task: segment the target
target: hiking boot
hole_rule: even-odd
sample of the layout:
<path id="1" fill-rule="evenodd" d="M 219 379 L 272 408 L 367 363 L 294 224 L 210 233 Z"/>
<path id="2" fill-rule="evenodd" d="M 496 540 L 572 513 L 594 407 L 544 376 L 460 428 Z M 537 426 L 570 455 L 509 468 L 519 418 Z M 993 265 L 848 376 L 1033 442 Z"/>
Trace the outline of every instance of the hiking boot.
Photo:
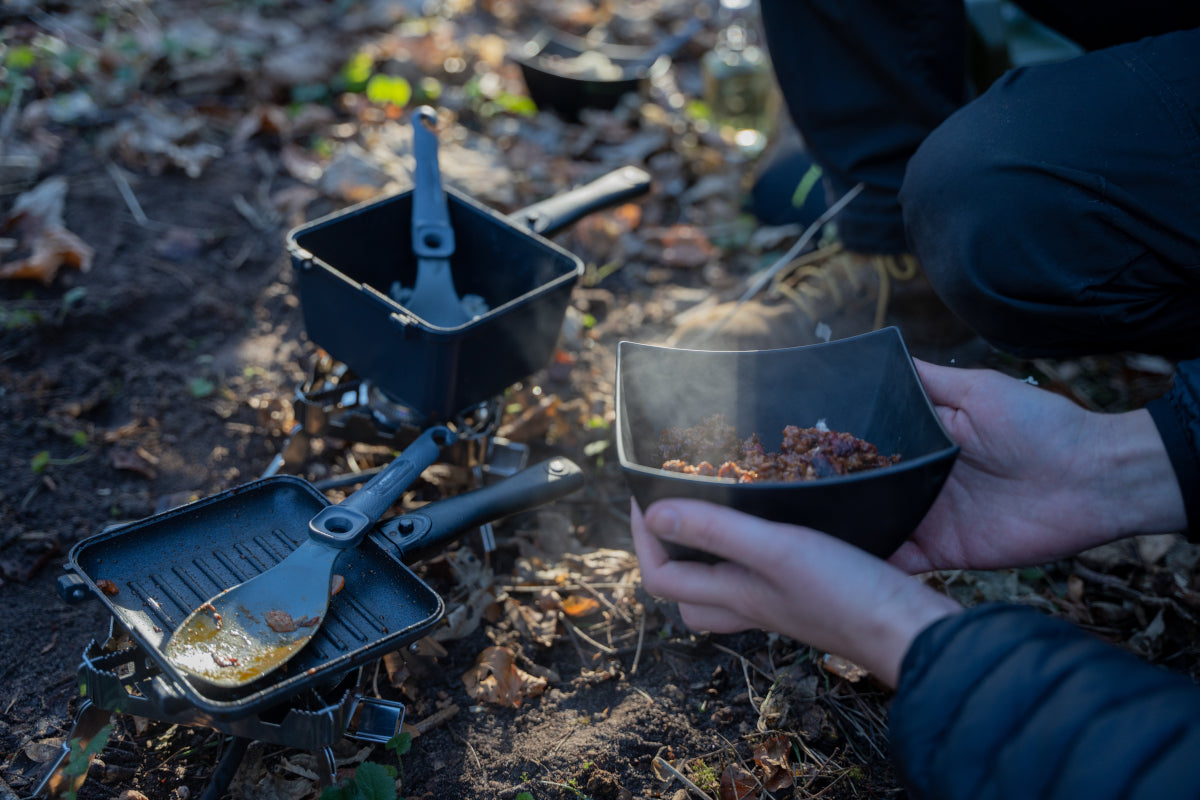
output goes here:
<path id="1" fill-rule="evenodd" d="M 742 303 L 730 302 L 698 308 L 681 315 L 680 323 L 668 342 L 672 346 L 701 349 L 730 350 L 773 349 L 806 345 L 857 335 L 891 325 L 899 327 L 914 354 L 947 352 L 975 338 L 973 333 L 947 309 L 933 291 L 917 260 L 911 254 L 889 255 L 855 253 L 836 245 L 808 254 L 781 271 L 761 298 Z"/>

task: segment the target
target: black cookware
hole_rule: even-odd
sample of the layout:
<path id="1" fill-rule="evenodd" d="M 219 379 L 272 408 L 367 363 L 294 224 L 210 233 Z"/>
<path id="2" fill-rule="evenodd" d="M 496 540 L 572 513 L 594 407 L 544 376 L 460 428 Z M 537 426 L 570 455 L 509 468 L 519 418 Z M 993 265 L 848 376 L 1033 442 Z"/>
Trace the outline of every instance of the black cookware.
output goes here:
<path id="1" fill-rule="evenodd" d="M 879 556 L 888 556 L 910 535 L 934 501 L 950 471 L 959 449 L 944 430 L 923 388 L 898 328 L 888 328 L 868 334 L 806 347 L 756 351 L 699 351 L 624 342 L 619 343 L 616 390 L 617 456 L 633 493 L 643 510 L 656 500 L 671 497 L 707 500 L 771 520 L 809 526 L 838 537 Z M 716 413 L 724 414 L 742 438 L 757 433 L 767 451 L 778 451 L 784 426 L 813 427 L 822 422 L 831 430 L 850 433 L 876 445 L 882 454 L 902 456 L 898 464 L 867 471 L 803 482 L 738 484 L 731 481 L 662 470 L 658 449 L 660 435 L 668 428 L 694 426 Z M 674 548 L 674 554 L 703 559 L 705 555 Z"/>
<path id="2" fill-rule="evenodd" d="M 242 687 L 283 666 L 306 646 L 319 631 L 329 607 L 334 566 L 347 548 L 354 548 L 424 470 L 438 459 L 442 446 L 452 444 L 457 437 L 449 428 L 438 426 L 427 429 L 395 459 L 342 502 L 321 509 L 311 518 L 298 546 L 274 567 L 225 589 L 203 602 L 179 625 L 163 649 L 176 668 L 207 683 L 224 688 Z"/>
<path id="3" fill-rule="evenodd" d="M 309 338 L 356 373 L 428 422 L 444 421 L 496 395 L 515 382 L 545 366 L 552 355 L 574 285 L 583 272 L 582 260 L 543 237 L 592 212 L 644 193 L 651 185 L 648 173 L 631 166 L 509 216 L 495 212 L 449 187 L 445 190 L 457 246 L 450 260 L 455 287 L 461 296 L 478 295 L 489 310 L 462 325 L 447 329 L 433 326 L 409 310 L 390 293 L 395 283 L 412 287 L 418 267 L 411 240 L 412 192 L 360 205 L 297 228 L 288 234 L 288 247 L 297 270 L 298 291 Z"/>
<path id="4" fill-rule="evenodd" d="M 235 719 L 274 707 L 306 689 L 336 682 L 350 670 L 409 643 L 430 631 L 445 611 L 441 597 L 404 564 L 438 550 L 462 532 L 480 524 L 555 499 L 576 489 L 584 482 L 580 468 L 565 458 L 554 458 L 483 489 L 442 500 L 377 525 L 362 543 L 340 555 L 333 572 L 344 577 L 344 588 L 331 599 L 328 613 L 316 637 L 283 668 L 242 688 L 228 689 L 207 684 L 175 668 L 163 653 L 164 644 L 187 614 L 210 596 L 264 572 L 284 559 L 307 537 L 309 520 L 331 503 L 309 483 L 293 476 L 269 477 L 89 538 L 72 547 L 59 591 L 69 602 L 98 597 L 159 671 L 154 687 L 167 712 L 190 709 L 202 719 Z"/>
<path id="5" fill-rule="evenodd" d="M 521 69 L 530 97 L 540 109 L 553 110 L 569 120 L 577 120 L 582 109 L 612 110 L 626 93 L 639 91 L 670 68 L 672 55 L 696 35 L 705 24 L 703 19 L 695 17 L 678 32 L 664 38 L 653 46 L 645 47 L 591 42 L 563 31 L 547 28 L 540 31 L 522 45 L 514 59 Z"/>

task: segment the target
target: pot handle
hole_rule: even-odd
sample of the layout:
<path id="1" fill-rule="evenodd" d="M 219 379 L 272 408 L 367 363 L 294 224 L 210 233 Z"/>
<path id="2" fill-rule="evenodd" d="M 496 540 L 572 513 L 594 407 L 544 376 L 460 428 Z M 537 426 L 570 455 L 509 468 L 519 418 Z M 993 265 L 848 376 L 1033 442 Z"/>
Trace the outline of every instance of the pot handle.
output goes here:
<path id="1" fill-rule="evenodd" d="M 487 522 L 555 500 L 580 488 L 584 482 L 584 473 L 578 465 L 565 457 L 556 457 L 531 466 L 496 484 L 432 503 L 415 512 L 392 518 L 376 526 L 375 530 L 399 550 L 401 559 L 410 563 L 439 551 L 465 531 Z"/>
<path id="2" fill-rule="evenodd" d="M 510 219 L 534 232 L 547 237 L 589 214 L 646 194 L 650 189 L 652 182 L 650 174 L 639 167 L 629 165 L 613 171 L 589 183 L 534 204 L 511 214 Z"/>

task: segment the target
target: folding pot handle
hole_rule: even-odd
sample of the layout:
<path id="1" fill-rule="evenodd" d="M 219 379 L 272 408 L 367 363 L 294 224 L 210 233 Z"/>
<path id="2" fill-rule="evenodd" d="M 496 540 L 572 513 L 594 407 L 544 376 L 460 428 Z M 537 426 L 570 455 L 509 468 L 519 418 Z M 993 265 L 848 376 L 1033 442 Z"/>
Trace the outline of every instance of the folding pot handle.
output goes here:
<path id="1" fill-rule="evenodd" d="M 487 522 L 544 504 L 573 492 L 584 484 L 584 474 L 580 467 L 567 458 L 556 457 L 527 468 L 498 483 L 430 504 L 413 513 L 393 518 L 377 526 L 375 530 L 399 549 L 402 560 L 413 562 L 438 551 L 465 531 Z"/>
<path id="2" fill-rule="evenodd" d="M 549 236 L 589 214 L 643 195 L 649 191 L 652 183 L 650 174 L 635 166 L 629 165 L 617 169 L 587 184 L 539 202 L 513 213 L 510 218 L 540 235 Z"/>

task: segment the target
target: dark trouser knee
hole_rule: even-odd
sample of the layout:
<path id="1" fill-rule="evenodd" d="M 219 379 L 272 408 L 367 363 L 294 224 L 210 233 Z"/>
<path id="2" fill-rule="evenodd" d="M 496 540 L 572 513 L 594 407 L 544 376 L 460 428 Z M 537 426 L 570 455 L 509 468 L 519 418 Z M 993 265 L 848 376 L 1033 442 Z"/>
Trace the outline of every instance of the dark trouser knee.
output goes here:
<path id="1" fill-rule="evenodd" d="M 1165 173 L 1159 165 L 1196 157 L 1188 138 L 1179 136 L 1157 99 L 1142 87 L 1123 59 L 1140 56 L 1145 45 L 1125 49 L 1120 59 L 1098 53 L 1056 66 L 1009 73 L 986 93 L 949 118 L 925 140 L 909 163 L 900 197 L 908 241 L 941 298 L 961 319 L 998 347 L 1020 355 L 1061 356 L 1126 349 L 1175 354 L 1195 349 L 1200 280 L 1196 272 L 1197 233 L 1186 197 L 1196 191 L 1180 170 Z"/>

